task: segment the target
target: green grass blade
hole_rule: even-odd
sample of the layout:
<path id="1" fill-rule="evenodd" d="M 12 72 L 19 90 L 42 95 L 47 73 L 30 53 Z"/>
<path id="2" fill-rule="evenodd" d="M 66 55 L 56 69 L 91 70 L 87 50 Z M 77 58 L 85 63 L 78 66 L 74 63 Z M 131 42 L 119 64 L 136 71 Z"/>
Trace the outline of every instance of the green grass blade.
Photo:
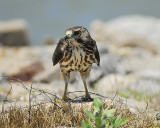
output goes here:
<path id="1" fill-rule="evenodd" d="M 83 128 L 87 128 L 87 125 L 85 121 L 83 120 L 82 122 Z"/>
<path id="2" fill-rule="evenodd" d="M 93 113 L 91 113 L 87 110 L 85 110 L 85 112 L 89 118 L 95 120 L 94 116 L 91 114 Z"/>
<path id="3" fill-rule="evenodd" d="M 91 121 L 88 119 L 87 121 L 86 119 L 87 128 L 93 128 Z"/>
<path id="4" fill-rule="evenodd" d="M 94 99 L 94 106 L 101 111 L 102 111 L 102 106 L 103 106 L 101 101 L 96 97 Z"/>
<path id="5" fill-rule="evenodd" d="M 104 109 L 103 115 L 106 115 L 108 117 L 113 117 L 115 112 L 116 112 L 116 109 L 109 109 L 111 110 L 106 109 L 105 111 Z"/>

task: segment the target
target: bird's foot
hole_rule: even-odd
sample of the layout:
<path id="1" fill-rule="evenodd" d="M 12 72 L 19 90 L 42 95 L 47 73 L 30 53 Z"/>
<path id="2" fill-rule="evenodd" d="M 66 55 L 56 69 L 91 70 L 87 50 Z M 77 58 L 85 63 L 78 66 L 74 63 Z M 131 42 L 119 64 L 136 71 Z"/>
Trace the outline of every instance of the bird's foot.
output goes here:
<path id="1" fill-rule="evenodd" d="M 92 99 L 90 96 L 86 96 L 81 98 L 83 102 L 84 101 L 93 101 L 93 97 Z"/>
<path id="2" fill-rule="evenodd" d="M 63 96 L 62 99 L 63 101 L 67 102 L 71 100 L 71 99 L 66 96 Z"/>

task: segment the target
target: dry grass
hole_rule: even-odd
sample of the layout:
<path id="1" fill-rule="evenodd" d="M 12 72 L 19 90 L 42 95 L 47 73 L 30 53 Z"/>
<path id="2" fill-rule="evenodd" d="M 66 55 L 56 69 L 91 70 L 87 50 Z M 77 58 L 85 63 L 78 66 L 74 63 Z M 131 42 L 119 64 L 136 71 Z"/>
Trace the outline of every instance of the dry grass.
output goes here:
<path id="1" fill-rule="evenodd" d="M 19 127 L 26 128 L 47 128 L 64 126 L 67 127 L 81 127 L 82 125 L 82 120 L 86 120 L 87 118 L 86 114 L 84 112 L 85 109 L 90 109 L 88 110 L 93 111 L 92 105 L 94 105 L 91 103 L 66 103 L 60 102 L 62 103 L 50 104 L 46 104 L 35 106 L 30 109 L 29 108 L 29 107 L 25 109 L 15 109 L 15 107 L 11 108 L 16 110 L 2 113 L 0 115 L 0 127 L 3 128 L 15 128 Z M 116 114 L 123 113 L 123 118 L 127 118 L 128 119 L 128 123 L 122 127 L 126 128 L 130 127 L 131 128 L 137 128 L 160 127 L 160 122 L 156 121 L 157 120 L 153 117 L 148 116 L 146 112 L 142 113 L 140 112 L 136 114 L 131 113 L 127 106 L 119 103 L 113 103 L 109 105 L 106 101 L 103 105 L 104 109 L 109 106 L 112 108 L 116 108 L 117 110 Z M 29 112 L 30 110 L 30 114 L 29 116 Z"/>
<path id="2" fill-rule="evenodd" d="M 22 107 L 18 107 L 20 106 L 20 101 L 16 101 L 15 104 L 8 105 L 5 100 L 6 100 L 9 94 L 12 89 L 12 85 L 4 100 L 1 105 L 2 111 L 0 111 L 0 128 L 47 128 L 68 127 L 82 127 L 82 120 L 86 120 L 88 118 L 84 111 L 86 109 L 87 109 L 92 112 L 93 112 L 93 103 L 91 102 L 70 102 L 66 103 L 56 99 L 58 97 L 48 92 L 47 92 L 33 88 L 31 84 L 31 86 L 26 85 L 22 81 L 18 81 L 21 83 L 21 87 L 28 91 L 29 95 L 29 101 L 26 102 L 27 106 L 22 105 Z M 138 112 L 133 111 L 131 112 L 132 109 L 137 110 L 137 109 L 130 106 L 128 106 L 121 100 L 117 101 L 116 99 L 115 101 L 116 94 L 114 98 L 110 99 L 106 97 L 104 97 L 98 94 L 96 94 L 96 96 L 100 97 L 104 104 L 103 103 L 103 108 L 106 109 L 107 107 L 114 108 L 117 110 L 115 116 L 121 113 L 123 114 L 122 117 L 128 120 L 127 124 L 124 125 L 123 128 L 146 128 L 150 127 L 153 128 L 158 127 L 160 128 L 160 121 L 156 120 L 155 116 L 151 115 L 148 114 L 148 112 L 151 108 L 158 111 L 160 110 L 160 102 L 156 102 L 159 101 L 159 97 L 152 98 L 152 99 L 149 104 L 152 104 L 152 106 L 148 106 L 147 105 L 146 110 L 138 110 Z M 47 96 L 45 97 L 49 100 L 44 101 L 36 102 L 38 94 L 39 95 Z M 92 95 L 95 95 L 93 92 Z"/>
<path id="3" fill-rule="evenodd" d="M 0 124 L 1 128 L 13 127 L 12 128 L 22 127 L 27 128 L 25 127 L 38 128 L 46 128 L 64 126 L 68 127 L 77 126 L 81 126 L 82 120 L 87 118 L 85 117 L 87 117 L 84 113 L 84 108 L 82 107 L 77 107 L 79 108 L 74 107 L 73 109 L 69 109 L 69 104 L 65 103 L 61 103 L 60 108 L 54 105 L 43 105 L 37 106 L 32 108 L 30 112 L 30 117 L 29 116 L 29 109 L 14 110 L 9 112 L 10 113 L 4 113 L 0 114 Z M 29 119 L 29 117 L 30 118 L 30 122 Z"/>

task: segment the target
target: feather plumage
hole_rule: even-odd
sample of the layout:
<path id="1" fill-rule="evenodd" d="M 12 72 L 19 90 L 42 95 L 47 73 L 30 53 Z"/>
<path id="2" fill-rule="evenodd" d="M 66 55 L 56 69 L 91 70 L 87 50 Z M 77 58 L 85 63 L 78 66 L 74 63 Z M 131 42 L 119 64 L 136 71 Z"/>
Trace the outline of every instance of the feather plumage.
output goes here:
<path id="1" fill-rule="evenodd" d="M 61 38 L 63 39 L 60 39 L 53 54 L 52 58 L 53 66 L 57 64 L 63 57 L 65 52 L 65 50 L 68 44 L 67 43 L 65 39 L 66 38 Z"/>

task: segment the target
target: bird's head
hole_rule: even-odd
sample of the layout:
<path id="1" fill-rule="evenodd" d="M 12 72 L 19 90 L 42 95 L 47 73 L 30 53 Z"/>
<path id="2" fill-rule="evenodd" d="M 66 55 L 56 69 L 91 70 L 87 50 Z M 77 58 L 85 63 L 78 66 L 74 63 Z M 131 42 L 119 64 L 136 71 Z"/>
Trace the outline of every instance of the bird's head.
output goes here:
<path id="1" fill-rule="evenodd" d="M 89 33 L 87 29 L 81 26 L 75 26 L 77 27 L 68 28 L 66 31 L 66 39 L 73 39 L 80 43 L 83 42 L 85 42 L 89 41 L 90 37 L 91 38 Z"/>

